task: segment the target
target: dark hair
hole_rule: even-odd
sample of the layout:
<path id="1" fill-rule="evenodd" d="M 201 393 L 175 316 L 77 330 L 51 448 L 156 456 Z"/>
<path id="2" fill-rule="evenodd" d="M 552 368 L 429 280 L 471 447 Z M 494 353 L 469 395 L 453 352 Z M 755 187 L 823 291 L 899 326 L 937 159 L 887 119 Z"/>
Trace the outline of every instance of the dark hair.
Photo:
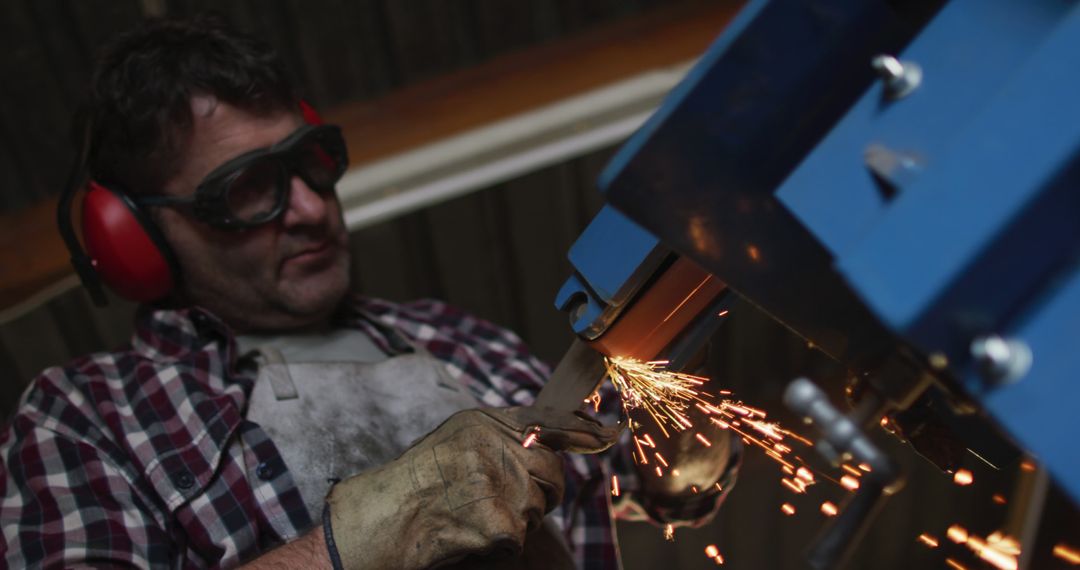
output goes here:
<path id="1" fill-rule="evenodd" d="M 297 96 L 283 63 L 271 47 L 252 37 L 232 29 L 217 16 L 203 15 L 189 20 L 149 19 L 134 29 L 119 36 L 104 49 L 93 74 L 89 99 L 81 114 L 82 130 L 89 138 L 88 175 L 99 182 L 133 193 L 155 193 L 175 173 L 191 131 L 193 119 L 190 104 L 193 95 L 212 95 L 218 100 L 259 115 L 297 108 Z"/>

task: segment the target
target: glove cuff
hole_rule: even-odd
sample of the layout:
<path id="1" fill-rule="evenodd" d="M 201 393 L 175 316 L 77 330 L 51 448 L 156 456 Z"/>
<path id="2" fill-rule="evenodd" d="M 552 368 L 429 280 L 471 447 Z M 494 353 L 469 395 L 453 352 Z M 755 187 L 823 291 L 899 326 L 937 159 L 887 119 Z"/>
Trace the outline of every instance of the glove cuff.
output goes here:
<path id="1" fill-rule="evenodd" d="M 344 570 L 341 560 L 333 535 L 331 522 L 330 505 L 326 503 L 323 510 L 322 517 L 322 524 L 324 535 L 329 557 L 333 570 Z"/>

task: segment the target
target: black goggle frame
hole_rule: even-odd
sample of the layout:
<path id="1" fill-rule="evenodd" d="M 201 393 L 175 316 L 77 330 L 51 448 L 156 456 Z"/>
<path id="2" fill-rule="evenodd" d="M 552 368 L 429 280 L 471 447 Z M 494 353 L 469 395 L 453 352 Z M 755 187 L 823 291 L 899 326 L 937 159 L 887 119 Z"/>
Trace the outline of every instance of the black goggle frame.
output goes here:
<path id="1" fill-rule="evenodd" d="M 193 195 L 184 197 L 162 196 L 141 196 L 134 199 L 140 206 L 187 206 L 197 219 L 214 227 L 225 229 L 246 229 L 274 221 L 282 215 L 288 205 L 292 176 L 298 176 L 313 190 L 321 194 L 332 193 L 348 166 L 347 150 L 340 128 L 335 125 L 305 125 L 271 147 L 251 151 L 230 160 L 216 168 L 203 179 Z M 276 165 L 278 172 L 274 186 L 275 202 L 272 208 L 251 219 L 242 219 L 236 216 L 229 204 L 229 193 L 235 182 L 253 166 L 269 161 Z M 333 171 L 328 181 L 315 180 L 301 163 L 303 152 L 312 144 L 317 145 L 333 162 Z"/>

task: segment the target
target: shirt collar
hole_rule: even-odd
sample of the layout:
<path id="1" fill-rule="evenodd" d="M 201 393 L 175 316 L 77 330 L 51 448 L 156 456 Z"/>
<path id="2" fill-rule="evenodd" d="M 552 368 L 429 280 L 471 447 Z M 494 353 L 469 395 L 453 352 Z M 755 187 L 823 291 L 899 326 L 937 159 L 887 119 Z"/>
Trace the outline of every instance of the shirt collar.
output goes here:
<path id="1" fill-rule="evenodd" d="M 204 349 L 208 343 L 223 340 L 231 347 L 233 343 L 233 334 L 227 325 L 212 313 L 199 307 L 189 307 L 178 309 L 168 309 L 143 305 L 139 307 L 136 314 L 133 347 L 137 353 L 152 360 L 165 362 L 179 360 L 194 351 Z"/>

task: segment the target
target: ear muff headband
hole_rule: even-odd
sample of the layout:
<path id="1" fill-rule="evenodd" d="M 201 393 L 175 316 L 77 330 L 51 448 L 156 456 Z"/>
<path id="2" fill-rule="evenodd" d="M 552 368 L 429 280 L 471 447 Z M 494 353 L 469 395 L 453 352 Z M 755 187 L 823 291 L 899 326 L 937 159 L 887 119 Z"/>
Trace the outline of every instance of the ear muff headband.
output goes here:
<path id="1" fill-rule="evenodd" d="M 96 306 L 103 306 L 108 303 L 101 285 L 102 281 L 123 298 L 138 302 L 149 302 L 165 298 L 177 284 L 180 273 L 173 254 L 160 230 L 147 214 L 126 193 L 92 181 L 85 181 L 93 129 L 92 120 L 87 122 L 77 161 L 58 203 L 57 218 L 60 232 L 71 255 L 71 262 Z M 82 235 L 86 250 L 82 247 L 71 222 L 71 205 L 76 193 L 85 185 L 86 189 L 82 204 Z M 323 124 L 318 114 L 305 100 L 299 102 L 304 121 L 311 124 Z"/>

